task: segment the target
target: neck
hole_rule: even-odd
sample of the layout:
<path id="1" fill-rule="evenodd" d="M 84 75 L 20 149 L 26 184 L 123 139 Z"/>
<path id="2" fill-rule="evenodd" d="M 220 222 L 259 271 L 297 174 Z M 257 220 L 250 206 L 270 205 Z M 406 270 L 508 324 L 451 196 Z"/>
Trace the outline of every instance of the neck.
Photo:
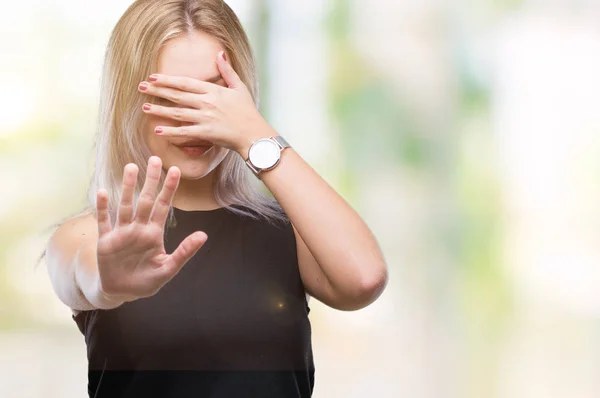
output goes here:
<path id="1" fill-rule="evenodd" d="M 213 186 L 214 174 L 214 170 L 204 177 L 199 179 L 188 179 L 180 178 L 179 184 L 172 202 L 172 206 L 184 210 L 211 210 L 220 207 L 214 198 Z"/>

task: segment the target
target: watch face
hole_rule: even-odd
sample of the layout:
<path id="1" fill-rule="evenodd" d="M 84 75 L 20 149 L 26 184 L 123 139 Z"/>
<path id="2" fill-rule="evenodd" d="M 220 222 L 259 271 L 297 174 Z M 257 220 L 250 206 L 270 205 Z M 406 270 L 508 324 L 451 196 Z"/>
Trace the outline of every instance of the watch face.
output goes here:
<path id="1" fill-rule="evenodd" d="M 253 166 L 260 169 L 267 169 L 274 166 L 279 161 L 280 155 L 280 147 L 276 143 L 269 139 L 260 139 L 253 144 L 249 151 L 249 159 Z"/>

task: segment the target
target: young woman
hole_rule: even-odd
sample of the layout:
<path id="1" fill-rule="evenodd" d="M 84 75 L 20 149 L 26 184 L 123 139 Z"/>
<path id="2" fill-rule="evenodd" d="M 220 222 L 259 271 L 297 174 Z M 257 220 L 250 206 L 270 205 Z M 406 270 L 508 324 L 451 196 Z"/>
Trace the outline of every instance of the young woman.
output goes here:
<path id="1" fill-rule="evenodd" d="M 387 267 L 375 238 L 359 216 L 260 115 L 254 62 L 249 43 L 237 17 L 222 0 L 138 0 L 128 8 L 113 30 L 106 53 L 101 92 L 95 173 L 89 192 L 90 205 L 85 211 L 61 224 L 48 241 L 45 257 L 56 296 L 73 310 L 73 317 L 86 340 L 89 364 L 88 387 L 89 397 L 247 397 L 258 398 L 311 397 L 314 377 L 308 295 L 338 310 L 356 310 L 371 304 L 387 285 Z M 262 195 L 254 182 L 261 180 L 275 198 Z"/>

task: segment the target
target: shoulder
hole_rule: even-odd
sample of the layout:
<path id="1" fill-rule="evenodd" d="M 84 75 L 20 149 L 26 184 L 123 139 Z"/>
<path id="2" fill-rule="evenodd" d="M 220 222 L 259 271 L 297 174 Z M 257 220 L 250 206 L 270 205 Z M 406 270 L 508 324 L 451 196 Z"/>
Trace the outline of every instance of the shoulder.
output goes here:
<path id="1" fill-rule="evenodd" d="M 63 240 L 66 238 L 76 238 L 80 236 L 96 237 L 97 233 L 97 223 L 95 215 L 93 212 L 86 212 L 70 218 L 60 224 L 60 225 L 51 236 L 51 241 Z"/>
<path id="2" fill-rule="evenodd" d="M 96 240 L 98 235 L 96 218 L 94 212 L 86 212 L 70 218 L 62 222 L 49 238 L 46 249 L 47 262 L 54 262 L 54 260 L 59 260 L 59 262 L 69 261 L 70 257 L 74 256 L 79 247 L 84 243 Z"/>

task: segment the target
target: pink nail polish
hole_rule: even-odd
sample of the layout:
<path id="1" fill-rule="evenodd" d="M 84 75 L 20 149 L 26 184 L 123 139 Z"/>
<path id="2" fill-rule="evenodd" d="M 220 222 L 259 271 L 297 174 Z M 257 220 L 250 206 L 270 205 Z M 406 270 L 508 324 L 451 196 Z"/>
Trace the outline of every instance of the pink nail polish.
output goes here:
<path id="1" fill-rule="evenodd" d="M 156 127 L 155 129 L 155 133 L 157 134 L 161 134 L 163 131 L 164 130 L 160 127 Z"/>
<path id="2" fill-rule="evenodd" d="M 141 84 L 140 82 L 139 88 L 140 90 L 145 91 L 148 87 L 148 83 L 144 82 L 142 82 Z"/>
<path id="3" fill-rule="evenodd" d="M 149 76 L 148 80 L 154 82 L 158 80 L 158 75 L 154 74 L 153 74 Z"/>
<path id="4" fill-rule="evenodd" d="M 147 103 L 143 105 L 143 109 L 146 111 L 149 111 L 151 109 L 151 105 Z"/>

